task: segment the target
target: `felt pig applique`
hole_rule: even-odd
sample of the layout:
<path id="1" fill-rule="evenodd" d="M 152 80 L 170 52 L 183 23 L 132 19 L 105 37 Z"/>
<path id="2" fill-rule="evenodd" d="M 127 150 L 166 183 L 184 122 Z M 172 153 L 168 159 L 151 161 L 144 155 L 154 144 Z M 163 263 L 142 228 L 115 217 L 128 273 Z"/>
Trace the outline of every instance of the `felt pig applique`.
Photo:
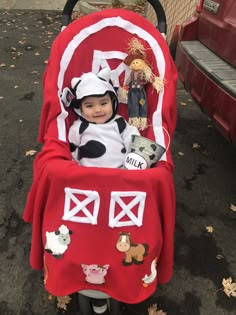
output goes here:
<path id="1" fill-rule="evenodd" d="M 105 277 L 107 273 L 109 266 L 110 265 L 105 265 L 101 266 L 96 264 L 86 265 L 88 264 L 81 264 L 83 271 L 86 276 L 85 281 L 86 279 L 86 282 L 94 284 L 104 284 L 105 282 Z"/>

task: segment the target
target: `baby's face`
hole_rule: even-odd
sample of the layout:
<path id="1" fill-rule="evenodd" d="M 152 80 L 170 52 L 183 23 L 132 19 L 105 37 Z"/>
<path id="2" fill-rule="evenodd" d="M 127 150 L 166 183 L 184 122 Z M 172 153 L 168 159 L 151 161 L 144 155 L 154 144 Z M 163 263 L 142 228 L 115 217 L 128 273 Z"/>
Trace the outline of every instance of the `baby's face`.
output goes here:
<path id="1" fill-rule="evenodd" d="M 102 124 L 109 120 L 111 117 L 113 113 L 113 109 L 112 102 L 111 98 L 109 94 L 105 94 L 107 95 L 101 97 L 99 96 L 89 96 L 85 98 L 82 102 L 81 106 L 81 110 L 84 118 L 89 122 L 95 123 L 98 124 Z"/>

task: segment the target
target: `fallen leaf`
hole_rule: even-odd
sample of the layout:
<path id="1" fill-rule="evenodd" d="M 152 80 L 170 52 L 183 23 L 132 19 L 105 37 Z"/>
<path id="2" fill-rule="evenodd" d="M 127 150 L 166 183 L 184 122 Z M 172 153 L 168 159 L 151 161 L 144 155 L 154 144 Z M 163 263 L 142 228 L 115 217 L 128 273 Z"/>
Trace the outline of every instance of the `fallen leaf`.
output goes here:
<path id="1" fill-rule="evenodd" d="M 232 204 L 230 206 L 230 210 L 233 210 L 231 211 L 236 212 L 236 206 Z"/>
<path id="2" fill-rule="evenodd" d="M 236 297 L 236 283 L 234 283 L 232 282 L 232 278 L 230 277 L 226 279 L 224 277 L 222 283 L 223 285 L 225 294 L 229 297 L 231 296 Z"/>
<path id="3" fill-rule="evenodd" d="M 195 149 L 199 149 L 200 147 L 201 146 L 197 143 L 193 143 L 192 148 Z"/>
<path id="4" fill-rule="evenodd" d="M 208 233 L 213 233 L 214 229 L 212 226 L 206 226 L 206 229 Z"/>
<path id="5" fill-rule="evenodd" d="M 149 308 L 148 306 L 148 315 L 166 315 L 167 313 L 162 310 L 158 310 L 157 308 L 157 304 L 153 304 L 152 306 L 151 304 Z"/>
<path id="6" fill-rule="evenodd" d="M 69 304 L 71 299 L 69 296 L 60 296 L 62 297 L 57 297 L 57 308 L 62 309 L 66 311 L 67 309 L 67 304 Z"/>
<path id="7" fill-rule="evenodd" d="M 35 150 L 30 150 L 25 152 L 25 156 L 33 156 L 38 152 Z"/>

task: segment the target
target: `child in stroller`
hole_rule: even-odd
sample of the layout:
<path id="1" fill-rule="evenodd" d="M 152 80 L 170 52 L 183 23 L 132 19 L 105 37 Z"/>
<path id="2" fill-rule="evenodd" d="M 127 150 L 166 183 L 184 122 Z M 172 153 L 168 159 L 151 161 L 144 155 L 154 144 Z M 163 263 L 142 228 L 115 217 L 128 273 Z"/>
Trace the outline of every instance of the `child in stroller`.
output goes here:
<path id="1" fill-rule="evenodd" d="M 73 109 L 77 113 L 79 117 L 70 128 L 68 138 L 73 158 L 79 162 L 82 166 L 109 167 L 123 167 L 125 154 L 130 146 L 131 140 L 131 136 L 135 134 L 139 135 L 137 128 L 128 124 L 123 117 L 117 115 L 118 105 L 118 101 L 116 93 L 110 81 L 110 68 L 104 68 L 96 75 L 92 73 L 83 74 L 80 78 L 72 78 L 72 87 L 75 94 L 75 98 L 72 102 Z"/>
<path id="2" fill-rule="evenodd" d="M 171 278 L 173 266 L 173 244 L 175 213 L 175 196 L 173 180 L 173 164 L 170 149 L 165 153 L 155 167 L 147 170 L 127 170 L 116 168 L 84 167 L 72 160 L 67 132 L 77 117 L 71 108 L 64 105 L 62 96 L 72 79 L 88 72 L 98 73 L 100 68 L 110 67 L 115 87 L 123 86 L 129 74 L 129 68 L 122 63 L 127 55 L 126 45 L 134 36 L 140 39 L 147 50 L 147 57 L 155 73 L 165 80 L 165 86 L 159 94 L 149 84 L 146 88 L 148 103 L 148 120 L 152 123 L 139 133 L 167 148 L 168 134 L 172 140 L 176 122 L 176 91 L 177 73 L 166 42 L 153 25 L 144 18 L 134 13 L 121 9 L 110 9 L 88 15 L 70 24 L 54 41 L 44 78 L 44 101 L 40 123 L 39 139 L 44 145 L 34 162 L 34 176 L 24 212 L 24 221 L 33 223 L 30 262 L 33 269 L 44 269 L 44 282 L 46 290 L 56 296 L 64 296 L 78 291 L 82 315 L 91 314 L 91 306 L 86 296 L 97 298 L 110 298 L 110 314 L 118 314 L 119 309 L 113 306 L 113 301 L 131 304 L 143 301 L 154 293 L 158 283 L 165 283 Z M 119 114 L 127 119 L 127 104 L 119 104 Z"/>

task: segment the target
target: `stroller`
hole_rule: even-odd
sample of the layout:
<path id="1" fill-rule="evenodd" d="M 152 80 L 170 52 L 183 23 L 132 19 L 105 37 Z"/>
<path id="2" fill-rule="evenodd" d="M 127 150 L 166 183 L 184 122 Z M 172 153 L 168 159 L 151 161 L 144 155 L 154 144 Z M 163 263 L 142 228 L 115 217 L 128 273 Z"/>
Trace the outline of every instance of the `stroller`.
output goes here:
<path id="1" fill-rule="evenodd" d="M 32 223 L 32 239 L 30 261 L 32 268 L 44 271 L 44 282 L 46 290 L 55 296 L 64 296 L 78 292 L 81 315 L 92 315 L 91 298 L 108 300 L 110 314 L 116 315 L 121 312 L 121 305 L 139 303 L 151 296 L 155 291 L 158 283 L 167 283 L 172 276 L 173 260 L 173 244 L 175 217 L 175 193 L 173 181 L 173 164 L 170 147 L 176 124 L 176 93 L 177 73 L 166 42 L 158 30 L 143 17 L 133 12 L 122 9 L 106 9 L 80 18 L 69 25 L 58 35 L 53 44 L 43 80 L 44 98 L 38 139 L 43 145 L 42 151 L 35 157 L 33 182 L 28 197 L 23 217 L 26 222 Z M 127 42 L 134 37 L 140 39 L 145 45 L 149 62 L 156 74 L 165 79 L 164 89 L 158 93 L 149 84 L 146 89 L 148 104 L 148 119 L 151 123 L 148 127 L 141 131 L 141 135 L 161 144 L 167 150 L 154 168 L 143 170 L 133 170 L 79 166 L 72 158 L 68 141 L 68 129 L 77 117 L 69 105 L 73 96 L 70 89 L 71 79 L 89 71 L 96 73 L 102 68 L 109 67 L 113 75 L 113 85 L 117 88 L 122 86 L 127 75 L 128 67 L 122 62 L 126 55 Z M 127 104 L 120 103 L 118 113 L 127 119 Z M 130 251 L 122 252 L 116 249 L 119 242 L 123 242 Z M 144 252 L 145 245 L 149 250 Z"/>

